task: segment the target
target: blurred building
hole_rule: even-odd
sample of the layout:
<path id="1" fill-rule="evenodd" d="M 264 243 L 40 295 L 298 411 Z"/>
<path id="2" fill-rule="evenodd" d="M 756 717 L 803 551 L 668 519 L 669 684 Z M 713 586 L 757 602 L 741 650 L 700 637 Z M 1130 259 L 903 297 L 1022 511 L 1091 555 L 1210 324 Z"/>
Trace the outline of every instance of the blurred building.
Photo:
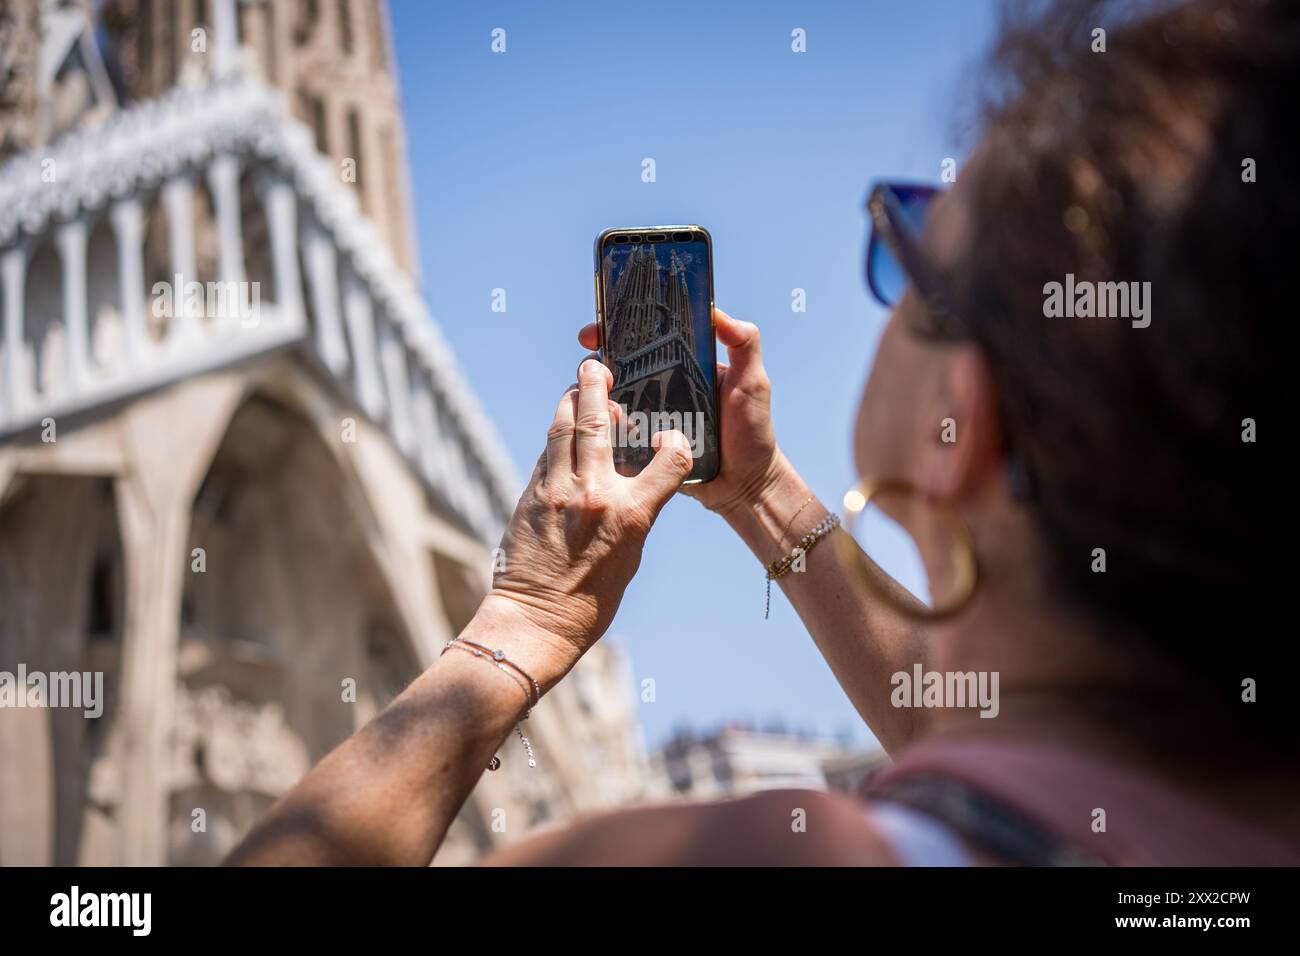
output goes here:
<path id="1" fill-rule="evenodd" d="M 0 15 L 0 672 L 103 672 L 106 704 L 97 720 L 72 709 L 0 706 L 0 865 L 212 863 L 308 768 L 383 706 L 468 621 L 490 581 L 495 545 L 517 495 L 516 477 L 419 294 L 401 111 L 385 4 L 371 0 L 111 0 L 105 3 L 5 0 Z M 646 780 L 626 671 L 615 650 L 599 647 L 534 713 L 529 728 L 541 765 L 532 771 L 506 741 L 501 771 L 486 774 L 451 832 L 438 862 L 466 861 L 540 823 L 641 796 Z"/>
<path id="2" fill-rule="evenodd" d="M 771 789 L 811 789 L 853 792 L 889 761 L 882 750 L 864 752 L 846 744 L 795 733 L 763 731 L 732 725 L 713 733 L 700 735 L 687 731 L 679 732 L 651 759 L 655 795 L 710 799 L 740 796 Z"/>

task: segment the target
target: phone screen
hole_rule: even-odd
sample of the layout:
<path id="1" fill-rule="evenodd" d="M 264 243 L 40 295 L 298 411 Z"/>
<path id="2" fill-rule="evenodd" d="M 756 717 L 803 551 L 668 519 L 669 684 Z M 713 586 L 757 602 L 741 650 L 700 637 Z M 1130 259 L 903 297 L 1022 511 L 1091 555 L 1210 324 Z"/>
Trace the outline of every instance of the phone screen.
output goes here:
<path id="1" fill-rule="evenodd" d="M 640 472 L 655 454 L 649 440 L 656 431 L 677 429 L 690 441 L 694 466 L 687 481 L 704 482 L 716 477 L 719 467 L 715 337 L 712 322 L 711 246 L 706 231 L 681 227 L 669 230 L 610 230 L 598 240 L 597 294 L 605 362 L 612 371 L 614 382 L 610 397 L 623 410 L 612 439 L 616 470 L 629 476 Z"/>

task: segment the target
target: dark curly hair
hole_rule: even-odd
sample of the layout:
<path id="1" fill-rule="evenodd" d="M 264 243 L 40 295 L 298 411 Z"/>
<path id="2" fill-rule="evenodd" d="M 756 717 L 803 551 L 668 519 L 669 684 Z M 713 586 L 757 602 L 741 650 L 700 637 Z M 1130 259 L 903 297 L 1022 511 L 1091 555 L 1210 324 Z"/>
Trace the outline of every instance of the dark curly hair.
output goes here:
<path id="1" fill-rule="evenodd" d="M 1268 494 L 1259 446 L 1242 440 L 1247 423 L 1265 414 L 1265 332 L 1290 320 L 1300 220 L 1298 72 L 1300 68 L 1300 5 L 1293 0 L 1211 0 L 1183 3 L 1071 3 L 1018 3 L 1005 7 L 983 114 L 983 140 L 969 166 L 972 236 L 950 276 L 956 309 L 933 334 L 974 342 L 990 360 L 1007 440 L 1029 475 L 1030 499 L 1062 595 L 1094 615 L 1119 640 L 1146 640 L 1201 677 L 1240 712 L 1243 679 L 1264 679 L 1274 649 L 1294 639 L 1265 615 L 1276 599 L 1264 537 L 1286 512 L 1278 497 Z M 1151 282 L 1151 324 L 1139 329 L 1124 319 L 1044 318 L 1044 286 L 1069 274 L 1079 280 Z M 1092 571 L 1092 549 L 1105 548 L 1106 572 Z M 1104 52 L 1094 52 L 1098 29 L 1105 29 Z"/>

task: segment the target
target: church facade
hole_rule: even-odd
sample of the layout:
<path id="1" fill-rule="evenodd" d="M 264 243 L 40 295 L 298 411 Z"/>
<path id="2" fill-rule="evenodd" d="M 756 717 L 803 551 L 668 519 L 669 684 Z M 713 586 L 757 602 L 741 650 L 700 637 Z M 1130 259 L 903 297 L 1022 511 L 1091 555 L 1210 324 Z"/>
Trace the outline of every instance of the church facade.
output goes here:
<path id="1" fill-rule="evenodd" d="M 214 863 L 308 767 L 383 707 L 469 619 L 490 582 L 497 543 L 520 487 L 506 456 L 420 296 L 398 85 L 383 0 L 268 2 L 225 0 L 8 0 L 0 14 L 0 865 Z M 602 644 L 533 713 L 529 729 L 540 763 L 532 770 L 505 750 L 501 770 L 484 776 L 435 862 L 463 863 L 538 826 L 640 797 L 646 782 L 626 660 Z M 69 674 L 99 679 L 99 714 L 59 703 L 49 691 Z M 45 700 L 4 698 L 4 674 L 46 676 Z"/>

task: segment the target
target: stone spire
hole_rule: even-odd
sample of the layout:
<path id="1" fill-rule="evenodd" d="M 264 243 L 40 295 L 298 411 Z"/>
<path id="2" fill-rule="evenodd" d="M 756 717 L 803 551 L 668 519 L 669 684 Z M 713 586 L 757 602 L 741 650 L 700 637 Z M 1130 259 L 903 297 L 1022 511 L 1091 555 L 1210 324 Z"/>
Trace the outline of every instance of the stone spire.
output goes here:
<path id="1" fill-rule="evenodd" d="M 131 99 L 154 99 L 172 86 L 191 84 L 240 70 L 254 72 L 283 92 L 295 117 L 311 127 L 318 150 L 335 160 L 341 181 L 355 189 L 363 211 L 375 224 L 400 266 L 418 281 L 418 256 L 410 214 L 406 134 L 392 49 L 387 6 L 384 0 L 241 0 L 108 0 L 102 17 L 114 41 L 123 79 Z M 224 26 L 235 23 L 238 34 L 233 44 Z"/>

